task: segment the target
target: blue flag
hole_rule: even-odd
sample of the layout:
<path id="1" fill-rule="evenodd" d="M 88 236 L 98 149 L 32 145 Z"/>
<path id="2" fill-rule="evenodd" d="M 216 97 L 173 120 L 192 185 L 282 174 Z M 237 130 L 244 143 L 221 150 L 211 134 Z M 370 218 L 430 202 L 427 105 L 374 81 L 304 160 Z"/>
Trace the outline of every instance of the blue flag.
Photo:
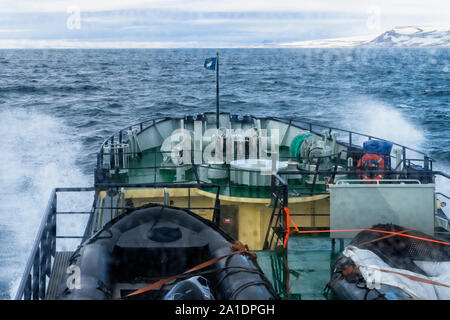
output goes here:
<path id="1" fill-rule="evenodd" d="M 218 58 L 214 57 L 211 57 L 213 58 L 209 58 L 205 60 L 204 67 L 209 70 L 216 70 L 216 59 Z"/>

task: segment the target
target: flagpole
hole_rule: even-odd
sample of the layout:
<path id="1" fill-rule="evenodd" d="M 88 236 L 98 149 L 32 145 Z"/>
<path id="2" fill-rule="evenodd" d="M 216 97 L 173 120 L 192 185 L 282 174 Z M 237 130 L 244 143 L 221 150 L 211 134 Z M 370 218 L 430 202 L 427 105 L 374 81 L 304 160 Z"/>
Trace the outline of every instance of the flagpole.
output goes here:
<path id="1" fill-rule="evenodd" d="M 219 129 L 219 114 L 220 116 L 219 109 L 219 54 L 217 51 L 216 56 L 216 115 L 217 119 L 216 121 L 217 129 Z"/>

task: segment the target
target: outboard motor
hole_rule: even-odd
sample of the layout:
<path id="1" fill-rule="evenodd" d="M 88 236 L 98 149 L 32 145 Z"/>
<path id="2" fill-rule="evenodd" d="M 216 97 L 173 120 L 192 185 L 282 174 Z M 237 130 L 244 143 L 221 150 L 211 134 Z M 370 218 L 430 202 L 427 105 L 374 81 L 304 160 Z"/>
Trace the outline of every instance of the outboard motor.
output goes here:
<path id="1" fill-rule="evenodd" d="M 203 277 L 199 276 L 195 276 L 188 279 L 182 281 L 178 283 L 164 296 L 163 300 L 215 300 L 208 285 L 208 281 Z"/>

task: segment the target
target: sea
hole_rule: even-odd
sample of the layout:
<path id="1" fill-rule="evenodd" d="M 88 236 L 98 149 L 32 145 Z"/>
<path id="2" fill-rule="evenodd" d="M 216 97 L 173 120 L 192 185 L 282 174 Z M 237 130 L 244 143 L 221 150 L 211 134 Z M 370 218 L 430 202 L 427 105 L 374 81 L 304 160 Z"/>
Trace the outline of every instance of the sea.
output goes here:
<path id="1" fill-rule="evenodd" d="M 75 187 L 92 186 L 96 154 L 102 142 L 115 131 L 149 118 L 215 111 L 215 72 L 203 68 L 205 59 L 216 55 L 217 49 L 123 49 L 113 50 L 75 49 L 59 50 L 51 49 L 31 50 L 0 50 L 0 135 L 3 141 L 0 150 L 0 299 L 10 299 L 14 297 L 51 191 L 54 187 Z M 219 78 L 221 111 L 232 113 L 301 118 L 390 140 L 428 153 L 434 161 L 434 169 L 450 173 L 450 48 L 428 48 L 294 49 L 262 49 L 219 49 L 220 69 Z M 450 182 L 441 179 L 436 182 L 439 191 L 450 195 Z"/>

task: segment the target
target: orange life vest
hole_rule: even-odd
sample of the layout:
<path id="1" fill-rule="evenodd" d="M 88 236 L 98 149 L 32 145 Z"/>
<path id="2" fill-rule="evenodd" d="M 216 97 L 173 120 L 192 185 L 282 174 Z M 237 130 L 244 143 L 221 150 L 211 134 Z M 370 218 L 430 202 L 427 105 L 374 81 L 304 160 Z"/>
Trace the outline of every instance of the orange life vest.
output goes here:
<path id="1" fill-rule="evenodd" d="M 372 169 L 380 171 L 381 170 L 385 170 L 386 166 L 385 162 L 382 156 L 375 154 L 370 154 L 366 153 L 368 154 L 364 154 L 362 158 L 358 161 L 357 165 L 357 169 L 362 171 L 363 170 L 368 170 Z M 357 176 L 365 180 L 379 180 L 384 178 L 384 175 L 380 174 L 377 174 L 374 178 L 370 177 L 370 174 L 366 173 Z M 370 183 L 377 183 L 374 181 L 372 182 L 367 182 Z"/>

